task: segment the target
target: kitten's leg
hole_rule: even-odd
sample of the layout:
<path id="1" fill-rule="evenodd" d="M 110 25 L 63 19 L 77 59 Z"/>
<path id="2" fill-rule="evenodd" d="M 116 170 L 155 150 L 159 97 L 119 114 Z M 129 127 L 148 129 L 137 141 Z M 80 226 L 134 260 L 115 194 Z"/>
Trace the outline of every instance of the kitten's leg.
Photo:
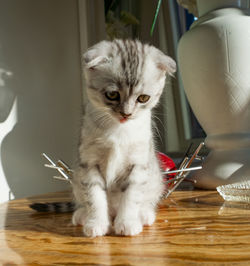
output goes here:
<path id="1" fill-rule="evenodd" d="M 114 222 L 114 227 L 116 234 L 123 235 L 135 235 L 140 233 L 143 228 L 143 224 L 141 220 L 140 213 L 140 209 L 144 199 L 144 188 L 147 184 L 147 180 L 144 178 L 148 176 L 146 170 L 138 166 L 134 166 L 134 167 L 130 174 L 128 178 L 129 184 L 126 190 L 123 192 L 118 210 L 117 215 Z"/>
<path id="2" fill-rule="evenodd" d="M 89 170 L 81 169 L 80 168 L 77 170 L 73 180 L 73 192 L 76 200 L 76 204 L 80 207 L 74 212 L 72 219 L 73 224 L 79 224 L 83 225 L 83 231 L 86 236 L 92 237 L 104 235 L 108 233 L 110 229 L 110 219 L 108 213 L 108 208 L 107 197 L 104 182 L 96 166 L 95 168 Z"/>
<path id="3" fill-rule="evenodd" d="M 156 217 L 155 208 L 153 205 L 149 205 L 147 206 L 143 206 L 140 210 L 140 214 L 141 220 L 143 225 L 149 226 L 153 224 L 155 220 Z"/>
<path id="4" fill-rule="evenodd" d="M 154 162 L 152 159 L 151 169 L 149 169 L 152 171 L 148 173 L 149 177 L 149 181 L 147 186 L 145 188 L 145 197 L 140 210 L 140 215 L 143 225 L 151 225 L 154 223 L 156 216 L 156 211 L 157 205 L 161 198 L 162 194 L 164 191 L 164 186 L 162 174 L 157 161 Z"/>

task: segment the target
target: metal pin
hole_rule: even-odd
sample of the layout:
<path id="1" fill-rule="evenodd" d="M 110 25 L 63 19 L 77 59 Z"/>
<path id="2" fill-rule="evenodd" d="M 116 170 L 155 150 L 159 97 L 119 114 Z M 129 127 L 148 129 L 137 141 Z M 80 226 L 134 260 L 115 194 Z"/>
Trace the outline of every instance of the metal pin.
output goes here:
<path id="1" fill-rule="evenodd" d="M 42 156 L 44 156 L 53 166 L 57 166 L 56 165 L 53 161 L 47 154 L 43 153 L 42 152 Z"/>
<path id="2" fill-rule="evenodd" d="M 199 156 L 197 155 L 195 159 L 195 160 L 199 161 L 203 161 L 204 159 L 204 157 L 203 156 Z"/>
<path id="3" fill-rule="evenodd" d="M 57 164 L 46 154 L 44 153 L 42 153 L 42 156 L 46 158 L 51 164 L 45 164 L 45 167 L 47 167 L 55 169 L 60 173 L 62 177 L 54 177 L 54 178 L 62 180 L 65 180 L 71 182 L 72 177 L 71 176 L 70 174 L 73 172 L 69 167 L 67 164 L 60 160 L 59 160 Z"/>
<path id="4" fill-rule="evenodd" d="M 169 174 L 176 173 L 180 173 L 184 172 L 197 170 L 202 169 L 202 166 L 198 166 L 196 167 L 186 168 L 175 170 L 174 170 L 163 172 L 163 174 Z"/>
<path id="5" fill-rule="evenodd" d="M 44 164 L 45 167 L 54 169 L 59 170 L 60 169 L 61 170 L 65 170 L 59 166 L 47 164 Z"/>
<path id="6" fill-rule="evenodd" d="M 64 177 L 58 176 L 53 176 L 54 179 L 58 179 L 59 180 L 71 182 L 69 179 L 65 179 Z"/>
<path id="7" fill-rule="evenodd" d="M 189 168 L 193 161 L 197 156 L 199 152 L 204 145 L 204 142 L 203 142 L 199 144 L 199 145 L 192 155 L 190 159 L 186 159 L 189 157 L 185 157 L 180 166 L 181 169 L 177 169 L 180 170 L 181 170 L 177 177 L 175 179 L 172 183 L 171 182 L 168 190 L 167 190 L 165 194 L 165 198 L 169 197 L 169 196 L 179 185 L 186 177 L 189 173 L 189 171 L 186 172 L 183 170 Z"/>
<path id="8" fill-rule="evenodd" d="M 59 161 L 58 159 L 57 164 L 61 167 L 68 173 L 73 173 L 73 170 L 71 169 L 70 168 L 64 161 L 60 160 Z"/>

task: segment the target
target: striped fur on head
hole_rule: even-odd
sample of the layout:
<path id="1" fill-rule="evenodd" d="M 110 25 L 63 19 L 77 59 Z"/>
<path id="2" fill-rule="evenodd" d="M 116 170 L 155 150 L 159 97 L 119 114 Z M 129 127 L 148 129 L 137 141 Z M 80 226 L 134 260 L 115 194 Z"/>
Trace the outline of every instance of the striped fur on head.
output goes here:
<path id="1" fill-rule="evenodd" d="M 128 115 L 133 119 L 145 109 L 152 109 L 158 102 L 164 86 L 166 74 L 172 75 L 176 69 L 176 65 L 173 59 L 166 55 L 156 48 L 147 44 L 143 44 L 137 40 L 115 40 L 113 41 L 103 41 L 93 46 L 84 54 L 85 70 L 85 74 L 87 85 L 87 90 L 88 98 L 95 107 L 104 109 L 116 119 L 120 119 L 123 114 Z M 110 100 L 106 95 L 112 92 L 118 92 L 120 97 L 114 100 Z M 149 100 L 143 104 L 137 100 L 140 95 L 145 95 L 149 96 Z"/>

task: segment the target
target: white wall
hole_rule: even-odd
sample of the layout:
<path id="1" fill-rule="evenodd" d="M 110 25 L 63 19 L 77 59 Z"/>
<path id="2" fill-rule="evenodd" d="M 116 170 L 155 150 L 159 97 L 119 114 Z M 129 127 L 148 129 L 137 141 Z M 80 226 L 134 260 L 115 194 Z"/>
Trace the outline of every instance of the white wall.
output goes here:
<path id="1" fill-rule="evenodd" d="M 52 179 L 55 171 L 43 167 L 44 160 L 40 153 L 45 152 L 53 158 L 62 158 L 72 166 L 76 158 L 76 150 L 78 139 L 78 133 L 80 124 L 81 86 L 78 8 L 77 0 L 13 0 L 9 1 L 0 0 L 0 131 L 0 195 L 0 201 L 7 200 L 8 186 L 16 198 L 53 191 L 67 189 L 67 185 L 60 181 Z M 9 125 L 9 129 L 2 127 L 9 114 L 13 109 L 12 125 Z M 13 106 L 16 99 L 16 110 Z"/>

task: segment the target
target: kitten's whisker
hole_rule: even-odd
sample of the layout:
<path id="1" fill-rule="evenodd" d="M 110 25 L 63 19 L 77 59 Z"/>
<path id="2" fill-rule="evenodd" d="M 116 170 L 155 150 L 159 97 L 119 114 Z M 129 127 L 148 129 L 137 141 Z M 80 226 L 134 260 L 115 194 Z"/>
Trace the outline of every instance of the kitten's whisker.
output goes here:
<path id="1" fill-rule="evenodd" d="M 98 112 L 96 112 L 96 114 L 93 118 L 94 121 L 97 122 L 101 119 L 107 116 L 107 113 L 103 112 L 102 113 Z"/>
<path id="2" fill-rule="evenodd" d="M 156 124 L 155 126 L 155 123 L 152 123 L 153 129 L 155 129 L 155 131 L 154 131 L 156 134 L 156 136 L 157 134 L 160 140 L 162 145 L 163 145 L 163 140 L 158 128 Z"/>
<path id="3" fill-rule="evenodd" d="M 167 114 L 162 112 L 156 111 L 154 110 L 152 113 L 154 116 L 155 114 L 158 115 L 165 117 L 167 116 Z"/>
<path id="4" fill-rule="evenodd" d="M 103 115 L 98 118 L 98 122 L 101 128 L 103 128 L 111 122 L 111 118 L 109 114 L 108 113 L 104 113 Z"/>
<path id="5" fill-rule="evenodd" d="M 106 111 L 107 111 L 110 109 L 106 107 L 103 107 L 99 109 L 96 109 L 89 111 L 88 112 L 89 115 L 95 114 L 99 115 L 97 114 L 104 115 L 105 115 Z"/>
<path id="6" fill-rule="evenodd" d="M 157 119 L 158 122 L 159 120 L 159 122 L 164 129 L 165 130 L 166 130 L 165 126 L 161 120 L 160 118 L 155 115 L 152 115 L 152 117 Z"/>
<path id="7" fill-rule="evenodd" d="M 103 117 L 103 118 L 100 122 L 100 127 L 103 128 L 104 128 L 107 123 L 109 120 L 109 118 L 107 117 Z"/>

